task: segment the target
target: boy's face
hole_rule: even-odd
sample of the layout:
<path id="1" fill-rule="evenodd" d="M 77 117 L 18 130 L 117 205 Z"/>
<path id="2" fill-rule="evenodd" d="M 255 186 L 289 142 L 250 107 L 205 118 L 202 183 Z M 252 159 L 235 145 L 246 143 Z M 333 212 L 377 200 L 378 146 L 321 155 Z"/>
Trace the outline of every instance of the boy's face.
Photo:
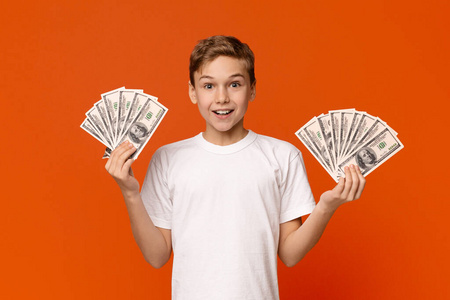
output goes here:
<path id="1" fill-rule="evenodd" d="M 195 87 L 190 83 L 189 86 L 189 93 L 192 102 L 198 105 L 199 110 L 206 123 L 206 129 L 205 134 L 214 139 L 214 136 L 218 137 L 225 134 L 235 134 L 240 135 L 245 130 L 243 127 L 243 118 L 246 112 L 248 106 L 248 102 L 254 99 L 255 95 L 255 85 L 250 85 L 250 79 L 244 62 L 235 58 L 224 56 L 220 56 L 208 63 L 194 73 Z"/>

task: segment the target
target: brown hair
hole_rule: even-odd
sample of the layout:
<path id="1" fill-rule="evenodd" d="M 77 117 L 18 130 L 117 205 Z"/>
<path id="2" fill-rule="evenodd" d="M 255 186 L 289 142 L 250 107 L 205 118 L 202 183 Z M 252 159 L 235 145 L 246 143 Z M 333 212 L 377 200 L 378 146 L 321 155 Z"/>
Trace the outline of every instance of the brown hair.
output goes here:
<path id="1" fill-rule="evenodd" d="M 250 79 L 250 84 L 253 85 L 256 80 L 254 70 L 254 54 L 247 44 L 243 43 L 233 36 L 219 36 L 213 36 L 199 41 L 192 51 L 190 58 L 189 71 L 190 81 L 193 87 L 195 86 L 194 77 L 194 72 L 198 71 L 203 65 L 214 60 L 216 58 L 220 56 L 227 56 L 243 60 L 245 63 Z"/>

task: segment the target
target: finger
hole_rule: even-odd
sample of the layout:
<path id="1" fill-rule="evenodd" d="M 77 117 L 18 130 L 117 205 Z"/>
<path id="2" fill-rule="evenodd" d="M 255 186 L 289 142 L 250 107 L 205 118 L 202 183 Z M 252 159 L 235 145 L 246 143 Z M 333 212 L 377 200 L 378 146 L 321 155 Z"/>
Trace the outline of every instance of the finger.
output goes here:
<path id="1" fill-rule="evenodd" d="M 134 159 L 128 159 L 123 166 L 123 169 L 124 173 L 126 171 L 128 175 L 134 177 L 133 171 L 132 171 L 131 167 L 132 163 L 133 165 Z"/>
<path id="2" fill-rule="evenodd" d="M 345 173 L 345 185 L 343 190 L 341 194 L 341 197 L 346 200 L 350 192 L 353 180 L 352 181 L 352 176 L 350 170 L 350 169 L 347 165 L 344 169 Z"/>
<path id="3" fill-rule="evenodd" d="M 108 171 L 111 175 L 113 174 L 116 167 L 117 154 L 121 152 L 123 148 L 123 144 L 125 143 L 122 143 L 122 144 L 115 148 L 111 153 L 107 163 L 105 167 L 106 167 Z"/>
<path id="4" fill-rule="evenodd" d="M 336 186 L 335 186 L 333 190 L 339 194 L 340 195 L 344 189 L 345 183 L 345 179 L 344 177 L 340 177 L 338 182 Z"/>
<path id="5" fill-rule="evenodd" d="M 356 172 L 359 179 L 359 184 L 358 189 L 355 196 L 357 200 L 358 199 L 359 199 L 364 189 L 366 183 L 366 179 L 365 178 L 362 174 L 360 169 L 357 165 L 356 167 Z"/>
<path id="6" fill-rule="evenodd" d="M 127 142 L 120 150 L 116 155 L 116 159 L 114 160 L 115 164 L 115 174 L 117 174 L 117 176 L 124 176 L 128 175 L 128 169 L 124 169 L 124 166 L 127 161 L 130 157 L 136 150 L 133 145 L 134 144 L 128 143 Z"/>
<path id="7" fill-rule="evenodd" d="M 124 165 L 130 157 L 136 150 L 136 149 L 132 143 L 128 143 L 125 147 L 124 151 L 121 153 L 120 154 L 118 159 L 120 162 L 121 169 L 122 169 Z"/>
<path id="8" fill-rule="evenodd" d="M 356 169 L 354 165 L 350 165 L 350 171 L 352 178 L 352 184 L 351 189 L 346 199 L 350 201 L 355 200 L 355 196 L 359 186 L 359 178 L 357 174 Z"/>
<path id="9" fill-rule="evenodd" d="M 131 151 L 131 153 L 127 155 L 127 154 L 133 147 L 133 145 L 127 141 L 125 141 L 114 150 L 111 155 L 109 160 L 111 160 L 110 165 L 108 170 L 111 175 L 116 176 L 119 174 L 125 161 L 135 150 Z"/>
<path id="10" fill-rule="evenodd" d="M 106 163 L 105 168 L 110 174 L 111 172 L 112 166 L 113 164 L 116 151 L 117 147 L 115 150 L 111 151 L 111 153 Z"/>
<path id="11" fill-rule="evenodd" d="M 106 165 L 105 163 L 105 168 L 110 174 L 111 167 L 113 163 L 115 155 L 116 154 L 118 150 L 117 150 L 120 146 L 119 144 L 119 146 L 111 150 L 111 152 L 109 156 Z"/>

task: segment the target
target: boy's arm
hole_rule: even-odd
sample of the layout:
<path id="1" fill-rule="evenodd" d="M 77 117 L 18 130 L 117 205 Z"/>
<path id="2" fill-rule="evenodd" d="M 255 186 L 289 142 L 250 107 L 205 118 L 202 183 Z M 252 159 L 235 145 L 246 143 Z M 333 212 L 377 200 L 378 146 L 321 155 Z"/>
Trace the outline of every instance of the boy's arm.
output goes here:
<path id="1" fill-rule="evenodd" d="M 339 182 L 334 189 L 326 192 L 322 194 L 318 203 L 313 211 L 303 225 L 300 218 L 284 223 L 280 225 L 280 239 L 278 253 L 280 258 L 284 264 L 290 267 L 298 263 L 314 246 L 319 240 L 332 216 L 338 207 L 343 204 L 359 198 L 364 188 L 366 182 L 358 167 L 353 166 L 346 167 L 345 174 L 345 178 L 341 178 Z"/>
<path id="2" fill-rule="evenodd" d="M 134 160 L 128 158 L 136 150 L 132 144 L 127 141 L 123 143 L 113 151 L 105 166 L 106 170 L 110 173 L 118 184 L 122 192 L 129 215 L 132 231 L 135 239 L 146 261 L 156 268 L 160 268 L 169 260 L 171 253 L 171 230 L 159 228 L 154 225 L 145 208 L 139 192 L 139 184 L 132 172 L 131 165 Z"/>

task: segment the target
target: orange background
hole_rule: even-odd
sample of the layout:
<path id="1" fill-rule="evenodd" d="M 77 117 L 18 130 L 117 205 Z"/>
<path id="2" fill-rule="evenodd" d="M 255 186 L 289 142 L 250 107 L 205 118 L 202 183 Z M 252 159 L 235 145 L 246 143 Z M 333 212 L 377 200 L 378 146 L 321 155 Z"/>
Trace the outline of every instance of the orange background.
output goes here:
<path id="1" fill-rule="evenodd" d="M 158 97 L 170 111 L 133 167 L 141 183 L 152 154 L 161 145 L 192 136 L 203 130 L 204 124 L 196 108 L 188 99 L 188 57 L 197 40 L 216 34 L 234 35 L 250 45 L 256 54 L 257 99 L 250 105 L 245 125 L 257 132 L 289 141 L 303 151 L 311 185 L 317 201 L 322 192 L 335 186 L 333 181 L 293 133 L 314 116 L 332 109 L 354 108 L 380 117 L 398 132 L 405 148 L 369 176 L 363 199 L 339 208 L 319 243 L 294 269 L 279 265 L 280 295 L 284 299 L 449 299 L 450 265 L 449 261 L 448 214 L 450 208 L 448 192 L 448 164 L 449 52 L 449 1 L 148 1 L 79 1 L 3 1 L 0 5 L 0 91 L 2 107 L 1 128 L 1 176 L 2 198 L 0 242 L 1 271 L 0 299 L 170 299 L 171 262 L 158 271 L 146 264 L 133 240 L 126 209 L 117 186 L 104 169 L 103 146 L 79 127 L 87 110 L 100 98 L 100 94 L 119 87 L 138 88 Z"/>

